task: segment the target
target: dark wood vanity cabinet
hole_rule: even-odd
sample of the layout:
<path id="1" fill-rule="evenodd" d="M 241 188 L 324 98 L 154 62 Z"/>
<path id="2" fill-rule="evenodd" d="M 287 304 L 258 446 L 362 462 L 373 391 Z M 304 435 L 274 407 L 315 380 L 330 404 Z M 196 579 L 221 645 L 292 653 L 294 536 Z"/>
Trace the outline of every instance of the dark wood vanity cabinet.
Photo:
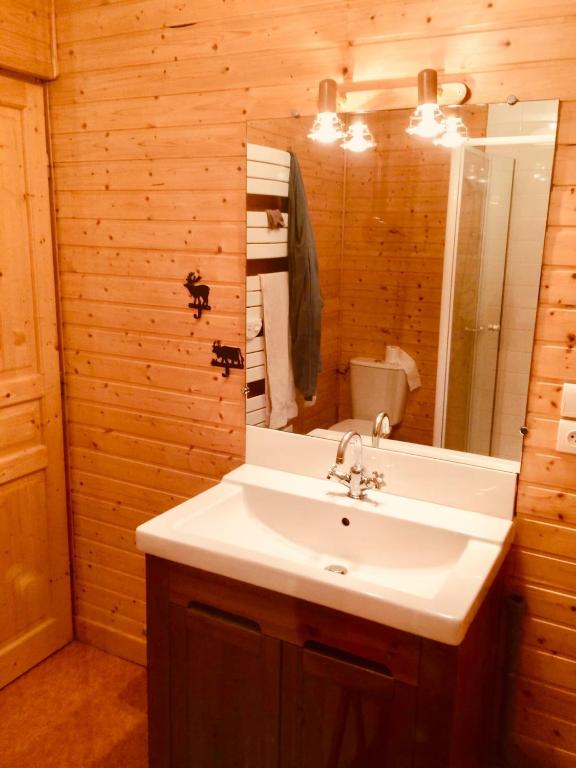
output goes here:
<path id="1" fill-rule="evenodd" d="M 149 665 L 150 768 L 481 768 L 488 751 L 490 730 L 485 715 L 494 711 L 494 694 L 497 603 L 493 593 L 487 600 L 460 647 L 451 647 L 274 592 L 147 556 Z"/>
<path id="2" fill-rule="evenodd" d="M 281 767 L 286 768 L 405 768 L 412 765 L 415 714 L 413 690 L 407 685 L 395 681 L 389 672 L 374 668 L 364 659 L 346 659 L 332 649 L 307 649 L 284 643 L 283 648 L 281 699 Z"/>
<path id="3" fill-rule="evenodd" d="M 171 766 L 185 768 L 196 766 L 218 766 L 222 768 L 276 768 L 278 764 L 279 738 L 281 641 L 266 636 L 248 623 L 212 615 L 201 607 L 189 608 L 171 605 L 170 610 L 170 649 L 171 669 L 170 692 L 170 738 Z"/>

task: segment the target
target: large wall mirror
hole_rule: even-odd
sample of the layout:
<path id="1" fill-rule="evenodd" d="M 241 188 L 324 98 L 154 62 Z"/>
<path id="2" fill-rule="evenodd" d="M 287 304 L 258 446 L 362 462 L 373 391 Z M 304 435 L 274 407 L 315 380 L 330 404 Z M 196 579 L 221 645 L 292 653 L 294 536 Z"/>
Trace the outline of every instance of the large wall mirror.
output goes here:
<path id="1" fill-rule="evenodd" d="M 352 427 L 371 440 L 373 420 L 381 410 L 389 414 L 393 428 L 386 439 L 520 461 L 535 321 L 557 125 L 558 101 L 464 105 L 457 111 L 468 127 L 469 141 L 452 150 L 405 133 L 412 110 L 379 111 L 363 115 L 377 146 L 359 153 L 309 140 L 313 116 L 253 121 L 248 124 L 247 242 L 247 424 L 334 438 Z M 297 392 L 293 400 L 284 377 L 292 375 L 287 342 L 282 342 L 282 323 L 286 321 L 286 285 L 291 154 L 298 158 L 316 250 L 322 303 L 320 368 L 314 393 Z M 274 386 L 281 397 L 270 405 Z"/>

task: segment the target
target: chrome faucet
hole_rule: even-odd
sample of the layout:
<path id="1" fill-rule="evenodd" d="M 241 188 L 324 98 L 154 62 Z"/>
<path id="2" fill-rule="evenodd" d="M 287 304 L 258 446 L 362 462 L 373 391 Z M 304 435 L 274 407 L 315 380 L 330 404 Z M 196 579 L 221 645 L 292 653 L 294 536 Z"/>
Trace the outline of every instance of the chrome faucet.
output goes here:
<path id="1" fill-rule="evenodd" d="M 362 463 L 362 439 L 359 433 L 355 431 L 348 431 L 342 437 L 337 448 L 336 462 L 327 473 L 327 479 L 335 479 L 348 487 L 348 496 L 354 499 L 360 499 L 364 498 L 368 489 L 373 488 L 380 489 L 384 484 L 384 479 L 382 474 L 375 471 L 370 475 L 365 474 L 365 468 Z M 347 448 L 352 440 L 356 441 L 354 462 L 347 473 L 340 469 L 343 465 Z"/>
<path id="2" fill-rule="evenodd" d="M 380 438 L 388 438 L 391 432 L 390 420 L 388 414 L 382 411 L 376 415 L 373 425 L 372 438 L 372 447 L 379 448 Z"/>

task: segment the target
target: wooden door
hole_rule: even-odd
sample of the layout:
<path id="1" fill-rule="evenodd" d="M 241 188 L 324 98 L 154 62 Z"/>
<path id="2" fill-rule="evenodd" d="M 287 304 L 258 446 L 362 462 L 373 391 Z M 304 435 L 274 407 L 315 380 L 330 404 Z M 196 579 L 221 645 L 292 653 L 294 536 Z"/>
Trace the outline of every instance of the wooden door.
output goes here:
<path id="1" fill-rule="evenodd" d="M 256 624 L 213 609 L 197 605 L 188 609 L 171 605 L 170 695 L 171 727 L 171 768 L 277 768 L 279 743 L 280 661 L 281 642 L 262 634 Z"/>
<path id="2" fill-rule="evenodd" d="M 37 85 L 0 76 L 0 686 L 4 685 L 72 639 L 71 609 L 59 365 L 48 183 L 48 169 L 44 123 L 43 88 Z"/>
<path id="3" fill-rule="evenodd" d="M 415 703 L 413 687 L 396 681 L 381 667 L 331 649 L 312 650 L 304 649 L 285 643 L 283 649 L 281 758 L 281 768 L 408 768 L 413 762 Z"/>

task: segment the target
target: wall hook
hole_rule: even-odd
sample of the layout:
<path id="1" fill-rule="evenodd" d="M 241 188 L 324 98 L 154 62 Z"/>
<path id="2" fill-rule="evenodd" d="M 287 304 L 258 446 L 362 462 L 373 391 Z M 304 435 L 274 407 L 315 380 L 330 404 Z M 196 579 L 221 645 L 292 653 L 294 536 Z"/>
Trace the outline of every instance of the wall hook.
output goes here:
<path id="1" fill-rule="evenodd" d="M 240 348 L 227 346 L 223 346 L 219 340 L 213 343 L 212 351 L 216 358 L 211 361 L 211 366 L 222 367 L 226 370 L 222 374 L 223 377 L 228 377 L 230 374 L 230 369 L 244 369 L 244 358 Z"/>
<path id="2" fill-rule="evenodd" d="M 194 300 L 188 304 L 188 307 L 198 310 L 194 315 L 194 319 L 200 319 L 203 311 L 212 309 L 208 303 L 210 287 L 206 285 L 197 285 L 203 278 L 194 272 L 190 272 L 187 277 L 186 281 L 183 285 L 188 289 L 190 295 Z"/>

